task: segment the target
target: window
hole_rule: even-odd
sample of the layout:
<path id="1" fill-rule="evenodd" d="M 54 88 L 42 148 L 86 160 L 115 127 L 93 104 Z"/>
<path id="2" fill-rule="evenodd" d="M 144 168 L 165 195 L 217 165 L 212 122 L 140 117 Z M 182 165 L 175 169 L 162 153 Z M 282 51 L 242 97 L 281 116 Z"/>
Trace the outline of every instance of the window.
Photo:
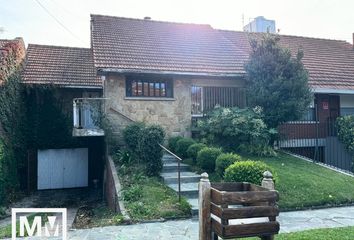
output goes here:
<path id="1" fill-rule="evenodd" d="M 315 108 L 312 107 L 311 106 L 300 120 L 303 121 L 316 121 L 316 115 Z"/>
<path id="2" fill-rule="evenodd" d="M 191 97 L 192 107 L 192 115 L 202 115 L 203 113 L 203 109 L 202 102 L 203 104 L 202 97 L 202 87 L 194 86 L 192 86 L 192 93 Z"/>
<path id="3" fill-rule="evenodd" d="M 155 79 L 149 78 L 129 77 L 126 81 L 126 96 L 129 97 L 155 97 L 172 98 L 173 96 L 173 84 L 171 79 Z"/>
<path id="4" fill-rule="evenodd" d="M 191 96 L 192 106 L 192 115 L 196 116 L 201 115 L 205 112 L 212 110 L 217 104 L 223 107 L 236 107 L 236 106 L 241 108 L 245 107 L 245 95 L 243 89 L 235 87 L 209 87 L 192 86 Z"/>

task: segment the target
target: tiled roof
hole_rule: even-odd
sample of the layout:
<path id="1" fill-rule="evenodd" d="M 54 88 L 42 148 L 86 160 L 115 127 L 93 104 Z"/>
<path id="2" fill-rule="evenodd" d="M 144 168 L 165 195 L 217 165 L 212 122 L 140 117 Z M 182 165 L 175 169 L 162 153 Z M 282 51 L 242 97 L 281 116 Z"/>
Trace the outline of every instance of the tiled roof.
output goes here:
<path id="1" fill-rule="evenodd" d="M 198 74 L 233 75 L 243 73 L 243 65 L 241 59 L 246 58 L 245 53 L 241 51 L 221 34 L 208 25 L 196 24 L 174 23 L 149 20 L 132 19 L 116 17 L 96 15 L 91 15 L 92 26 L 91 37 L 95 67 L 99 69 L 112 69 L 124 71 L 169 72 L 189 73 Z"/>
<path id="2" fill-rule="evenodd" d="M 312 88 L 317 89 L 341 89 L 354 90 L 354 54 L 353 45 L 350 44 L 344 41 L 323 39 L 283 35 L 279 35 L 280 39 L 280 45 L 291 50 L 294 57 L 299 49 L 303 49 L 304 55 L 302 61 L 309 74 L 309 82 Z M 244 50 L 246 52 L 250 52 L 249 38 L 248 34 L 244 32 L 228 31 L 219 31 L 237 46 Z"/>
<path id="3" fill-rule="evenodd" d="M 26 64 L 22 79 L 24 83 L 33 84 L 51 84 L 64 86 L 89 87 L 101 87 L 102 83 L 96 73 L 93 63 L 91 50 L 87 48 L 83 48 L 63 47 L 29 44 L 27 49 Z"/>

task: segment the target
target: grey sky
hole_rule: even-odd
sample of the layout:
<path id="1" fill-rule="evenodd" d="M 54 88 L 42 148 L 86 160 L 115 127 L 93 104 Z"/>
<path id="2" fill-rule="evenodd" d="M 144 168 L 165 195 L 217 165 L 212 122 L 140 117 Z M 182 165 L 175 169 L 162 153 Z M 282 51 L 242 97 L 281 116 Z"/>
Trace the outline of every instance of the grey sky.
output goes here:
<path id="1" fill-rule="evenodd" d="M 0 33 L 0 38 L 13 38 L 17 36 L 23 37 L 26 43 L 72 46 L 89 47 L 90 43 L 90 13 L 137 18 L 148 16 L 155 20 L 161 20 L 181 22 L 207 23 L 215 28 L 235 30 L 242 30 L 242 14 L 246 24 L 251 17 L 262 16 L 276 21 L 276 27 L 283 34 L 345 40 L 352 43 L 352 34 L 354 30 L 354 0 L 348 0 L 282 0 L 221 0 L 215 1 L 205 0 L 73 0 L 0 0 L 0 28 L 4 28 L 4 32 Z M 38 2 L 42 4 L 62 25 L 61 25 L 42 8 Z"/>

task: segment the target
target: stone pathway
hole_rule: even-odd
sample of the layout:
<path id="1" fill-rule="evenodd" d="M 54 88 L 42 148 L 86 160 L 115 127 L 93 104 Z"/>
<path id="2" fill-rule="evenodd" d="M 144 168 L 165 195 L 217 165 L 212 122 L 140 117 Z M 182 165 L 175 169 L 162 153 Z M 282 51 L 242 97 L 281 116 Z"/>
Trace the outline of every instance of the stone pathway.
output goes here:
<path id="1" fill-rule="evenodd" d="M 189 165 L 181 163 L 180 166 L 181 190 L 181 194 L 186 197 L 188 201 L 192 207 L 192 215 L 197 217 L 198 213 L 198 184 L 201 177 L 200 175 L 189 171 Z M 164 180 L 164 183 L 177 192 L 178 192 L 178 163 L 176 158 L 168 154 L 164 154 L 163 159 L 162 157 L 163 163 L 163 168 L 161 176 Z"/>
<path id="2" fill-rule="evenodd" d="M 150 223 L 130 225 L 120 226 L 113 226 L 100 228 L 84 229 L 69 231 L 69 239 L 76 240 L 98 240 L 102 239 L 109 240 L 197 240 L 199 227 L 197 219 L 189 219 L 187 220 L 171 221 L 155 223 Z M 350 226 L 354 226 L 354 207 L 344 207 L 340 208 L 335 208 L 315 210 L 288 212 L 282 212 L 279 217 L 280 224 L 282 233 L 293 232 L 321 228 L 329 228 Z"/>

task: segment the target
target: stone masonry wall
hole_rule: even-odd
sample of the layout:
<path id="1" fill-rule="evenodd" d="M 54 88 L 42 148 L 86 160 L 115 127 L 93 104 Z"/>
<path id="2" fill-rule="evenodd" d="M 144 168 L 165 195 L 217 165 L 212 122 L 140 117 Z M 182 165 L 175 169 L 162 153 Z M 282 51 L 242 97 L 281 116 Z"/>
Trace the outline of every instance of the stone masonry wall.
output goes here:
<path id="1" fill-rule="evenodd" d="M 115 75 L 113 76 L 107 76 L 105 83 L 105 97 L 109 99 L 106 102 L 106 112 L 113 126 L 114 132 L 119 133 L 130 122 L 129 118 L 135 121 L 143 121 L 147 123 L 155 123 L 160 125 L 165 129 L 168 136 L 173 136 L 177 135 L 186 136 L 190 136 L 191 114 L 191 79 L 175 78 L 173 79 L 174 95 L 173 99 L 153 98 L 148 99 L 144 98 L 140 98 L 126 97 L 125 77 L 121 75 Z"/>

